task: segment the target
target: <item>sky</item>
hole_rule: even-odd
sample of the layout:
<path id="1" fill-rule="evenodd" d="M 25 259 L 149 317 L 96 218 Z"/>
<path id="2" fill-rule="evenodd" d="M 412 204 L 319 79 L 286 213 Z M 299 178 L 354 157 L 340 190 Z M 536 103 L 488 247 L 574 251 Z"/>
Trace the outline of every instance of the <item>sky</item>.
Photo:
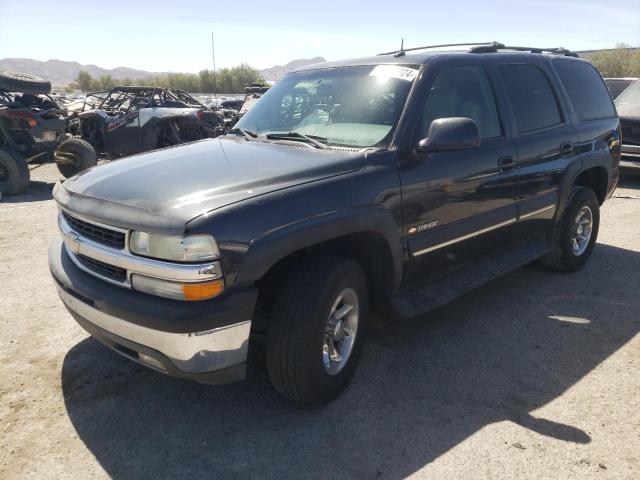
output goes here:
<path id="1" fill-rule="evenodd" d="M 258 69 L 286 63 L 294 59 L 322 56 L 330 60 L 370 55 L 398 48 L 403 37 L 406 47 L 445 43 L 497 41 L 513 45 L 545 47 L 561 46 L 574 50 L 610 48 L 621 42 L 640 47 L 640 0 L 618 0 L 614 3 L 601 0 L 455 1 L 407 1 L 403 0 L 354 2 L 335 0 L 312 2 L 273 0 L 256 2 L 252 0 L 220 1 L 189 0 L 175 1 L 112 0 L 104 1 L 82 0 L 0 0 L 0 58 L 17 57 L 41 60 L 56 59 L 97 65 L 106 69 L 122 66 L 157 72 L 195 72 L 212 66 L 211 32 L 214 34 L 217 68 L 247 63 Z"/>

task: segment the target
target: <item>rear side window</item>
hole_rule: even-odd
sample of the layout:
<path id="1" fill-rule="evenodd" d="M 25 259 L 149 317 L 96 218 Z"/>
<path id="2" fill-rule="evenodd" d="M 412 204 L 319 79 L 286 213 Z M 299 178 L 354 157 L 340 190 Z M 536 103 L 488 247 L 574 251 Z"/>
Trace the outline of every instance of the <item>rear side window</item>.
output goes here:
<path id="1" fill-rule="evenodd" d="M 599 74 L 593 66 L 585 62 L 577 61 L 555 60 L 553 64 L 567 92 L 576 113 L 580 121 L 586 121 L 614 117 L 615 112 L 611 98 L 603 81 Z"/>
<path id="2" fill-rule="evenodd" d="M 502 71 L 516 119 L 516 123 L 520 134 L 556 125 L 562 123 L 562 118 L 558 107 L 557 100 L 549 81 L 544 72 L 534 65 L 526 64 L 506 64 L 501 66 Z"/>

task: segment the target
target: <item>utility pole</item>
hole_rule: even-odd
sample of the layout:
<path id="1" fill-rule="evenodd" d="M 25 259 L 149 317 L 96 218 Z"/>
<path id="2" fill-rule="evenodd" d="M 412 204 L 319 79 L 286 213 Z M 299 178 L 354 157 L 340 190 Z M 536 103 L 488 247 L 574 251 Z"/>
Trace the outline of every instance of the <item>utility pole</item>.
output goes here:
<path id="1" fill-rule="evenodd" d="M 212 31 L 211 35 L 212 49 L 213 71 L 214 94 L 214 96 L 215 100 L 216 98 L 216 107 L 217 105 L 217 87 L 216 70 L 215 55 L 215 51 L 214 36 Z"/>

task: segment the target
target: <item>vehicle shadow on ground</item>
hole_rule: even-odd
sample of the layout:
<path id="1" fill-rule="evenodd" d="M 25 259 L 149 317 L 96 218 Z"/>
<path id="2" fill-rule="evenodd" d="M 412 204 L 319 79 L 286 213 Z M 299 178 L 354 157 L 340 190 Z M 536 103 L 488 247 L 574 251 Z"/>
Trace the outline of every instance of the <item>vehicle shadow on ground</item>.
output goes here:
<path id="1" fill-rule="evenodd" d="M 37 202 L 52 199 L 52 192 L 55 182 L 32 181 L 29 184 L 28 190 L 24 193 L 19 195 L 6 196 L 2 196 L 1 202 L 6 203 L 18 203 Z"/>
<path id="2" fill-rule="evenodd" d="M 128 361 L 89 338 L 69 350 L 62 367 L 62 387 L 67 411 L 78 434 L 111 478 L 135 478 L 406 478 L 490 423 L 508 420 L 546 436 L 581 444 L 591 442 L 586 426 L 565 424 L 536 414 L 534 410 L 557 398 L 640 331 L 640 301 L 627 285 L 640 264 L 640 253 L 599 244 L 589 265 L 580 273 L 565 276 L 532 265 L 486 285 L 442 309 L 412 321 L 388 321 L 382 330 L 371 330 L 355 380 L 339 399 L 323 409 L 307 410 L 281 399 L 262 378 L 225 386 L 210 387 L 167 377 Z M 492 449 L 512 448 L 519 438 L 503 438 Z"/>

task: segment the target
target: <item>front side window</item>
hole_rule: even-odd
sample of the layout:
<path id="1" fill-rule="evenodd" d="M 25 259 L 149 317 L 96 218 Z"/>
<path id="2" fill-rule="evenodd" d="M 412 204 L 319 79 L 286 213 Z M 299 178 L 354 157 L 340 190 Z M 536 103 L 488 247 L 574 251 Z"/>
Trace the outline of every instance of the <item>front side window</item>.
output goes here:
<path id="1" fill-rule="evenodd" d="M 557 100 L 549 81 L 543 71 L 531 64 L 506 64 L 501 67 L 503 75 L 514 111 L 517 126 L 520 133 L 524 133 L 553 126 L 562 123 L 562 118 L 558 107 Z"/>
<path id="2" fill-rule="evenodd" d="M 432 121 L 439 118 L 456 117 L 467 117 L 472 119 L 477 123 L 482 140 L 502 136 L 502 131 L 494 95 L 484 69 L 476 66 L 461 66 L 448 68 L 439 73 L 436 77 L 429 92 L 422 115 L 422 132 L 427 132 Z"/>
<path id="3" fill-rule="evenodd" d="M 418 72 L 417 67 L 390 65 L 374 65 L 370 66 L 355 66 L 313 70 L 291 73 L 284 77 L 266 93 L 260 100 L 237 124 L 237 128 L 261 134 L 296 133 L 315 138 L 329 145 L 353 147 L 359 148 L 388 145 L 405 103 L 410 89 Z"/>
<path id="4" fill-rule="evenodd" d="M 582 61 L 568 60 L 555 60 L 553 64 L 567 92 L 577 116 L 580 121 L 586 121 L 605 118 L 615 117 L 615 110 L 609 93 L 601 77 L 592 65 Z"/>

